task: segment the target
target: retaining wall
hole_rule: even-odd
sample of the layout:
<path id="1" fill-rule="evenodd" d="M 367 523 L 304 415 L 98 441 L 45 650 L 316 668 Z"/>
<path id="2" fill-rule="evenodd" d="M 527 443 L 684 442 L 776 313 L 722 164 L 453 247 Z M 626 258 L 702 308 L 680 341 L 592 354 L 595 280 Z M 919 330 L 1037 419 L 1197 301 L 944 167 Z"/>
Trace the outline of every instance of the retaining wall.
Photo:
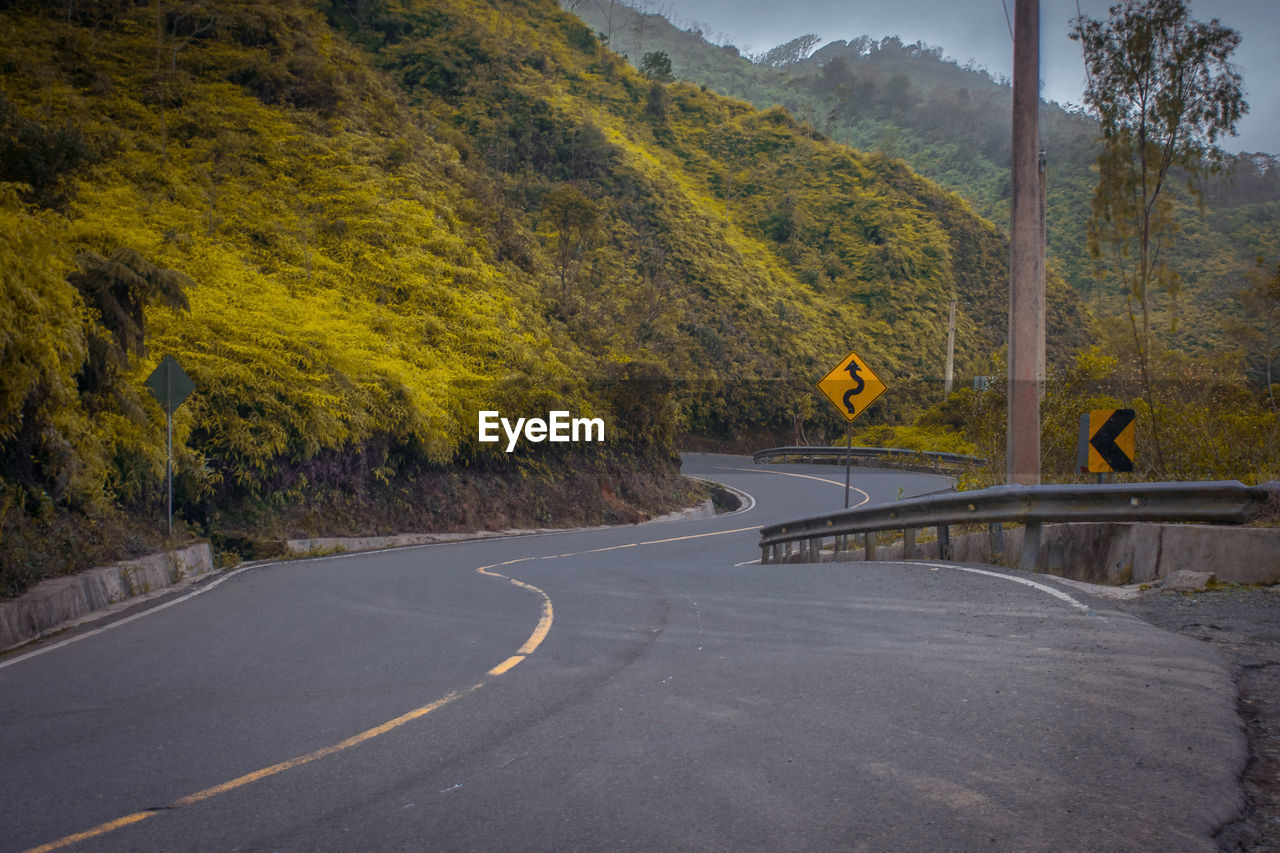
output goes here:
<path id="1" fill-rule="evenodd" d="M 1111 585 L 1152 582 L 1180 570 L 1211 571 L 1220 581 L 1245 584 L 1280 584 L 1280 529 L 1197 524 L 1119 523 L 1044 524 L 1036 571 L 1094 583 Z M 987 531 L 951 537 L 951 561 L 976 562 L 1008 566 L 1019 565 L 1024 528 L 1017 526 L 1003 530 L 1000 549 Z M 938 559 L 938 542 L 916 543 L 913 559 Z M 902 542 L 877 546 L 876 559 L 902 559 Z M 859 536 L 858 548 L 837 555 L 840 560 L 862 560 L 864 555 Z"/>
<path id="2" fill-rule="evenodd" d="M 142 557 L 64 577 L 43 581 L 18 598 L 0 603 L 0 650 L 5 650 L 62 629 L 75 620 L 131 598 L 162 589 L 213 570 L 211 546 L 206 541 L 175 551 Z"/>

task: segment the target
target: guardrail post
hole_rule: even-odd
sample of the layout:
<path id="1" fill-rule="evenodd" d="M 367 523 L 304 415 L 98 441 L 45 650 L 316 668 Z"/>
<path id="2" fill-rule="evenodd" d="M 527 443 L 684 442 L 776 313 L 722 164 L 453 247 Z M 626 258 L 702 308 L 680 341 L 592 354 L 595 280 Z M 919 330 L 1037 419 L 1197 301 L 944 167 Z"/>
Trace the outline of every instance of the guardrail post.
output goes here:
<path id="1" fill-rule="evenodd" d="M 909 528 L 903 530 L 903 559 L 910 559 L 914 557 L 916 532 L 914 528 Z"/>
<path id="2" fill-rule="evenodd" d="M 865 538 L 864 542 L 865 560 L 873 562 L 876 558 L 876 533 L 873 531 L 868 531 L 864 534 Z"/>
<path id="3" fill-rule="evenodd" d="M 1019 568 L 1028 571 L 1035 571 L 1040 550 L 1042 526 L 1038 521 L 1025 524 L 1024 531 L 1024 537 L 1019 564 Z"/>
<path id="4" fill-rule="evenodd" d="M 949 529 L 949 525 L 938 525 L 937 532 L 939 547 L 939 560 L 949 560 L 951 555 Z"/>
<path id="5" fill-rule="evenodd" d="M 816 537 L 809 540 L 810 562 L 820 562 L 822 558 L 821 556 L 822 550 L 822 537 Z"/>
<path id="6" fill-rule="evenodd" d="M 999 558 L 1003 555 L 1004 549 L 1003 524 L 1000 522 L 992 522 L 989 526 L 989 549 L 994 558 Z"/>

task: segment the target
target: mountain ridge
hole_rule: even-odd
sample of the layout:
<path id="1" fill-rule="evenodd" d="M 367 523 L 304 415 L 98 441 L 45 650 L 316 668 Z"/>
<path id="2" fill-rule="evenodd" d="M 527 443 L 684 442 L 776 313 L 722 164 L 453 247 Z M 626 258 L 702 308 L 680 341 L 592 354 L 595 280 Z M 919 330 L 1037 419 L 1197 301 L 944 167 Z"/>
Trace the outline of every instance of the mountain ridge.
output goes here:
<path id="1" fill-rule="evenodd" d="M 637 62 L 646 50 L 669 53 L 676 76 L 748 101 L 763 109 L 778 103 L 831 138 L 854 147 L 904 159 L 913 169 L 963 196 L 981 216 L 1008 228 L 1010 85 L 980 69 L 944 57 L 945 47 L 904 43 L 894 35 L 877 40 L 866 36 L 826 43 L 804 36 L 753 57 L 742 56 L 735 46 L 709 44 L 700 29 L 686 31 L 657 14 L 614 3 L 611 26 L 598 5 L 568 2 L 592 27 L 612 31 L 614 46 Z M 1234 295 L 1257 257 L 1273 256 L 1280 241 L 1280 157 L 1263 153 L 1227 155 L 1221 173 L 1211 176 L 1204 187 L 1204 207 L 1177 181 L 1173 187 L 1183 231 L 1170 253 L 1181 274 L 1181 290 L 1157 300 L 1158 321 L 1171 344 L 1186 352 L 1208 357 L 1231 345 L 1233 328 L 1250 320 Z M 1041 102 L 1041 143 L 1047 154 L 1049 262 L 1100 318 L 1125 316 L 1124 294 L 1095 278 L 1088 243 L 1088 220 L 1098 146 L 1096 124 L 1081 108 Z M 1259 378 L 1263 370 L 1255 364 L 1250 371 Z"/>

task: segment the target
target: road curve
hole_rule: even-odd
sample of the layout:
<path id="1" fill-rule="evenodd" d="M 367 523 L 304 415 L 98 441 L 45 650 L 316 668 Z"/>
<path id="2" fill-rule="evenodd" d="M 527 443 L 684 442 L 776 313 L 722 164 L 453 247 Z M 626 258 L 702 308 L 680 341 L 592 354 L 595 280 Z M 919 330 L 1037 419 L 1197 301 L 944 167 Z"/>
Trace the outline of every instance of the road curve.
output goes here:
<path id="1" fill-rule="evenodd" d="M 843 469 L 820 466 L 753 466 L 748 458 L 688 455 L 685 472 L 727 483 L 755 497 L 750 510 L 713 519 L 560 533 L 292 562 L 255 568 L 179 605 L 0 670 L 0 849 L 155 850 L 540 849 L 1213 850 L 1213 833 L 1238 811 L 1245 751 L 1230 679 L 1211 648 L 1154 628 L 1076 592 L 1052 595 L 1053 580 L 919 563 L 759 566 L 756 527 L 842 506 Z M 859 468 L 855 501 L 881 501 L 936 490 L 939 477 Z"/>

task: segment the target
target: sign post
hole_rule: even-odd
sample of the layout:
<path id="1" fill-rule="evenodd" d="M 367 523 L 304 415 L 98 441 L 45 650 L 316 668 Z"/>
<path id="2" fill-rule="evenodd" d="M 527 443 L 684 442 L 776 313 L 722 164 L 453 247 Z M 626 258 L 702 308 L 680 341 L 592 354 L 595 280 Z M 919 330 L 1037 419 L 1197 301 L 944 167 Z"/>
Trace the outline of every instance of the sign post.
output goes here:
<path id="1" fill-rule="evenodd" d="M 886 390 L 886 386 L 854 352 L 850 352 L 843 360 L 818 383 L 818 388 L 848 421 L 845 489 L 844 506 L 848 509 L 851 478 L 852 443 L 852 421 Z"/>
<path id="2" fill-rule="evenodd" d="M 194 390 L 194 383 L 171 355 L 166 355 L 144 383 L 165 410 L 167 425 L 167 443 L 168 535 L 172 537 L 173 493 L 173 473 L 172 414 Z"/>

